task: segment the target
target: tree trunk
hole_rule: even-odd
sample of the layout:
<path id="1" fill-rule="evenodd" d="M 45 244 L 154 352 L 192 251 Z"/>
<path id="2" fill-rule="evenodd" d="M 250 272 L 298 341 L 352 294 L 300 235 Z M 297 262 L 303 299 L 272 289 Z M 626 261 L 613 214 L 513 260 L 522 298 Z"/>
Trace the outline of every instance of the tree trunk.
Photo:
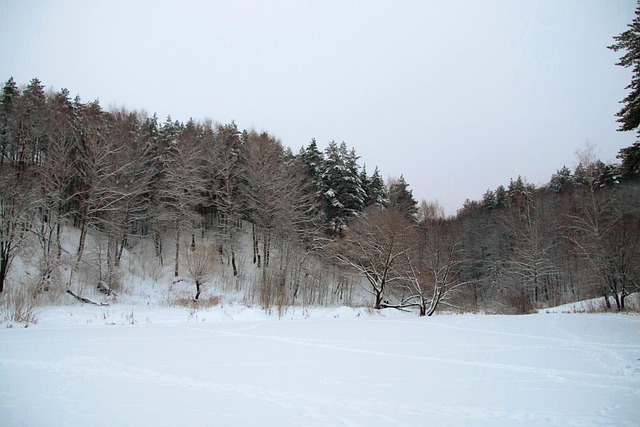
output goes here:
<path id="1" fill-rule="evenodd" d="M 158 257 L 159 258 L 160 266 L 164 267 L 163 259 L 163 255 L 162 240 L 160 233 L 156 230 L 154 232 L 154 241 L 156 257 Z"/>
<path id="2" fill-rule="evenodd" d="M 427 310 L 426 306 L 426 302 L 424 301 L 423 300 L 419 306 L 419 315 L 420 317 L 424 317 L 426 314 Z"/>
<path id="3" fill-rule="evenodd" d="M 620 297 L 618 293 L 619 292 L 614 292 L 613 295 L 613 297 L 616 303 L 616 307 L 619 312 L 621 309 L 621 304 Z"/>
<path id="4" fill-rule="evenodd" d="M 59 217 L 56 226 L 56 245 L 57 247 L 56 260 L 60 260 L 62 254 L 61 235 L 61 227 L 60 220 Z"/>
<path id="5" fill-rule="evenodd" d="M 179 259 L 180 239 L 181 233 L 180 229 L 180 225 L 178 220 L 176 220 L 175 246 L 175 259 L 174 272 L 174 276 L 177 277 L 179 276 Z"/>
<path id="6" fill-rule="evenodd" d="M 194 300 L 198 300 L 201 293 L 201 284 L 199 280 L 197 280 L 195 281 L 196 287 L 196 294 L 194 298 Z"/>
<path id="7" fill-rule="evenodd" d="M 78 248 L 77 252 L 76 263 L 76 267 L 78 263 L 79 264 L 82 258 L 85 246 L 87 227 L 86 220 L 82 219 L 80 225 L 81 229 Z"/>
<path id="8" fill-rule="evenodd" d="M 8 264 L 9 258 L 8 251 L 6 254 L 2 254 L 2 258 L 0 260 L 0 293 L 2 293 L 4 289 L 4 285 L 5 281 L 8 271 Z"/>
<path id="9" fill-rule="evenodd" d="M 375 302 L 374 309 L 381 309 L 382 307 L 382 303 L 383 299 L 382 290 L 377 290 L 376 288 L 375 293 Z"/>
<path id="10" fill-rule="evenodd" d="M 252 233 L 253 253 L 253 262 L 254 264 L 258 263 L 258 267 L 259 269 L 260 265 L 258 253 L 258 240 L 256 234 L 256 229 L 255 224 L 253 224 L 252 229 Z"/>
<path id="11" fill-rule="evenodd" d="M 235 251 L 232 245 L 231 250 L 231 256 L 232 256 L 231 260 L 232 264 L 233 272 L 234 277 L 238 275 L 237 265 L 236 264 Z"/>
<path id="12" fill-rule="evenodd" d="M 263 286 L 266 286 L 267 280 L 267 267 L 266 256 L 265 254 L 265 260 L 263 263 L 262 272 L 263 270 Z M 267 250 L 267 242 L 266 235 L 263 242 L 263 253 L 265 253 L 266 254 Z"/>

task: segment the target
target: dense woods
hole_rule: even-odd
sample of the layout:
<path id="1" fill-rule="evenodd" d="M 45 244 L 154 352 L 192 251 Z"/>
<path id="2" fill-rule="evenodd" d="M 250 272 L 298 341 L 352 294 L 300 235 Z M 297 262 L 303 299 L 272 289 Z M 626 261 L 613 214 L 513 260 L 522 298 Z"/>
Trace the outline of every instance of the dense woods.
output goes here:
<path id="1" fill-rule="evenodd" d="M 82 292 L 73 275 L 90 264 L 98 280 L 114 290 L 123 282 L 122 253 L 142 241 L 152 242 L 157 265 L 172 267 L 174 277 L 186 277 L 195 283 L 195 299 L 216 268 L 235 278 L 235 288 L 251 287 L 245 292 L 265 307 L 299 304 L 352 303 L 355 291 L 362 288 L 374 308 L 416 309 L 422 315 L 431 315 L 440 304 L 459 309 L 527 313 L 533 309 L 602 295 L 615 309 L 624 309 L 626 296 L 638 290 L 640 279 L 640 146 L 636 144 L 620 151 L 618 164 L 603 164 L 588 149 L 581 153 L 574 171 L 562 166 L 545 186 L 536 187 L 520 177 L 483 195 L 482 200 L 467 201 L 455 217 L 445 218 L 437 202 L 417 202 L 403 176 L 385 183 L 376 167 L 370 176 L 360 164 L 358 155 L 344 143 L 330 142 L 322 152 L 314 139 L 295 154 L 270 134 L 238 129 L 236 125 L 191 120 L 185 123 L 125 110 L 104 111 L 97 101 L 85 103 L 65 90 L 47 93 L 36 78 L 22 89 L 10 78 L 3 87 L 0 122 L 0 213 L 2 217 L 0 290 L 25 283 L 8 279 L 13 258 L 27 247 L 38 262 L 38 278 L 32 292 L 73 287 Z M 101 235 L 104 246 L 88 260 L 85 249 L 89 234 Z M 73 250 L 63 249 L 62 236 L 66 229 L 78 230 Z"/>

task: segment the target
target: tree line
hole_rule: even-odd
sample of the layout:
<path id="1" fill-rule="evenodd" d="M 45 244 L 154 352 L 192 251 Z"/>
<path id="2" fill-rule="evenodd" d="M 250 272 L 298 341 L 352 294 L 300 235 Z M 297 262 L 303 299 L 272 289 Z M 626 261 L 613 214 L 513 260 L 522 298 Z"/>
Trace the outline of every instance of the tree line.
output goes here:
<path id="1" fill-rule="evenodd" d="M 506 187 L 488 190 L 481 201 L 467 201 L 456 217 L 446 218 L 437 202 L 417 204 L 403 176 L 385 183 L 376 167 L 370 176 L 354 150 L 333 141 L 321 152 L 314 139 L 295 154 L 270 134 L 238 129 L 236 125 L 190 120 L 186 123 L 124 110 L 104 111 L 97 101 L 84 103 L 77 97 L 71 100 L 68 91 L 48 92 L 37 78 L 21 89 L 11 77 L 4 86 L 0 103 L 0 213 L 2 220 L 0 248 L 0 292 L 4 287 L 12 261 L 27 239 L 38 241 L 40 265 L 38 291 L 55 285 L 63 254 L 61 235 L 65 225 L 80 231 L 71 259 L 71 276 L 83 260 L 88 232 L 99 233 L 107 242 L 100 275 L 111 286 L 125 250 L 141 238 L 153 240 L 157 263 L 171 265 L 177 278 L 185 267 L 196 283 L 198 298 L 204 278 L 194 271 L 204 271 L 216 257 L 236 276 L 240 267 L 236 259 L 242 235 L 251 235 L 251 261 L 259 273 L 259 301 L 265 305 L 300 303 L 306 281 L 316 281 L 315 288 L 324 286 L 310 270 L 337 268 L 338 277 L 348 276 L 371 295 L 374 308 L 417 309 L 421 315 L 431 315 L 440 304 L 466 309 L 528 312 L 532 309 L 595 296 L 612 297 L 617 308 L 623 310 L 626 296 L 637 290 L 640 282 L 639 143 L 620 151 L 620 164 L 604 164 L 585 151 L 574 171 L 564 167 L 551 177 L 549 184 L 537 188 L 519 177 Z M 193 252 L 205 246 L 205 232 L 215 236 L 215 257 L 197 258 Z"/>
<path id="2" fill-rule="evenodd" d="M 0 212 L 2 223 L 0 254 L 0 292 L 4 287 L 10 265 L 22 242 L 35 236 L 41 249 L 41 287 L 46 287 L 62 256 L 61 234 L 63 225 L 71 225 L 80 231 L 74 258 L 74 268 L 83 261 L 88 230 L 93 230 L 107 237 L 107 263 L 110 269 L 118 267 L 123 253 L 133 237 L 145 236 L 153 239 L 159 264 L 172 263 L 176 277 L 180 274 L 182 249 L 190 243 L 195 248 L 197 235 L 204 236 L 205 230 L 213 230 L 219 255 L 226 260 L 237 275 L 236 252 L 243 224 L 251 224 L 253 261 L 262 271 L 266 282 L 273 247 L 282 257 L 284 244 L 298 251 L 310 251 L 342 232 L 350 220 L 372 205 L 386 206 L 389 194 L 401 204 L 408 185 L 401 179 L 386 187 L 377 168 L 371 176 L 358 163 L 359 156 L 344 143 L 331 142 L 322 153 L 314 140 L 295 154 L 270 134 L 238 129 L 236 125 L 190 120 L 186 124 L 168 118 L 162 123 L 154 116 L 124 110 L 104 111 L 98 101 L 83 103 L 78 96 L 72 100 L 68 91 L 48 92 L 37 78 L 21 89 L 11 77 L 4 86 L 0 103 Z M 173 248 L 164 247 L 166 235 L 172 236 Z"/>

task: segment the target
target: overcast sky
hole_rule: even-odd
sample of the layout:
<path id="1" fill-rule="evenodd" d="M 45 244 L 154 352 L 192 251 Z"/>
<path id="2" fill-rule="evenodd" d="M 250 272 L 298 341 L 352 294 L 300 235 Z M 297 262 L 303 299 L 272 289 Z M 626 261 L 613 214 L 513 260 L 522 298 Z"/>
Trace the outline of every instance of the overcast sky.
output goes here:
<path id="1" fill-rule="evenodd" d="M 615 118 L 632 73 L 614 65 L 620 55 L 606 49 L 633 18 L 635 0 L 437 1 L 294 1 L 36 1 L 0 0 L 0 78 L 4 83 L 12 75 L 21 86 L 37 76 L 49 89 L 65 88 L 85 101 L 99 100 L 104 109 L 122 106 L 180 120 L 209 118 L 222 124 L 234 120 L 240 128 L 268 131 L 296 152 L 314 137 L 322 150 L 331 139 L 355 148 L 370 174 L 377 165 L 385 179 L 403 174 L 417 200 L 438 200 L 451 215 L 468 199 L 481 199 L 484 192 L 520 176 L 537 185 L 546 183 L 558 168 L 575 166 L 576 150 L 592 143 L 601 161 L 614 160 L 618 150 L 635 142 L 635 133 L 618 133 Z"/>

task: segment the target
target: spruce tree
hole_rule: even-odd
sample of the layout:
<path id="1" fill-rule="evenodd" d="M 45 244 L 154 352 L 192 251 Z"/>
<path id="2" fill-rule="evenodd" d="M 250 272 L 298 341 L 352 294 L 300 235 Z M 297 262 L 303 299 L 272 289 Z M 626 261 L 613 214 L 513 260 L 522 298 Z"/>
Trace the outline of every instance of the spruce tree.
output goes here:
<path id="1" fill-rule="evenodd" d="M 638 129 L 640 125 L 640 3 L 635 12 L 635 17 L 630 25 L 628 25 L 628 30 L 613 38 L 617 42 L 607 48 L 616 52 L 623 50 L 627 52 L 620 59 L 616 65 L 632 69 L 632 76 L 631 83 L 625 88 L 630 90 L 630 93 L 621 101 L 624 105 L 616 115 L 620 124 L 619 131 L 628 131 Z"/>
<path id="2" fill-rule="evenodd" d="M 566 188 L 572 184 L 573 178 L 571 172 L 569 168 L 564 166 L 554 174 L 551 178 L 549 185 L 549 191 L 556 193 L 560 193 Z"/>
<path id="3" fill-rule="evenodd" d="M 636 142 L 628 147 L 620 150 L 617 156 L 621 161 L 621 172 L 623 177 L 628 179 L 631 178 L 638 178 L 640 175 L 640 142 Z"/>
<path id="4" fill-rule="evenodd" d="M 348 220 L 358 216 L 364 208 L 366 193 L 362 186 L 359 169 L 357 163 L 358 157 L 353 149 L 349 151 L 344 142 L 339 145 L 332 140 L 325 151 L 325 171 L 323 175 L 323 188 L 325 200 L 325 213 L 330 232 L 340 232 L 345 228 Z"/>
<path id="5" fill-rule="evenodd" d="M 417 202 L 413 197 L 412 191 L 402 175 L 401 175 L 399 179 L 390 183 L 388 192 L 389 196 L 389 207 L 393 208 L 400 212 L 404 213 L 409 218 L 415 219 L 418 211 L 417 206 Z"/>
<path id="6" fill-rule="evenodd" d="M 16 121 L 14 115 L 15 106 L 17 101 L 20 96 L 20 92 L 12 76 L 6 83 L 3 89 L 2 96 L 0 100 L 0 170 L 11 149 L 13 136 L 17 133 L 16 126 Z"/>
<path id="7" fill-rule="evenodd" d="M 368 201 L 367 205 L 375 205 L 381 207 L 386 207 L 389 202 L 384 182 L 381 176 L 378 167 L 376 167 L 373 174 L 369 180 L 368 185 L 367 191 Z"/>
<path id="8" fill-rule="evenodd" d="M 489 189 L 487 189 L 483 196 L 482 207 L 487 210 L 495 209 L 496 205 L 496 197 L 495 192 L 494 192 Z"/>

